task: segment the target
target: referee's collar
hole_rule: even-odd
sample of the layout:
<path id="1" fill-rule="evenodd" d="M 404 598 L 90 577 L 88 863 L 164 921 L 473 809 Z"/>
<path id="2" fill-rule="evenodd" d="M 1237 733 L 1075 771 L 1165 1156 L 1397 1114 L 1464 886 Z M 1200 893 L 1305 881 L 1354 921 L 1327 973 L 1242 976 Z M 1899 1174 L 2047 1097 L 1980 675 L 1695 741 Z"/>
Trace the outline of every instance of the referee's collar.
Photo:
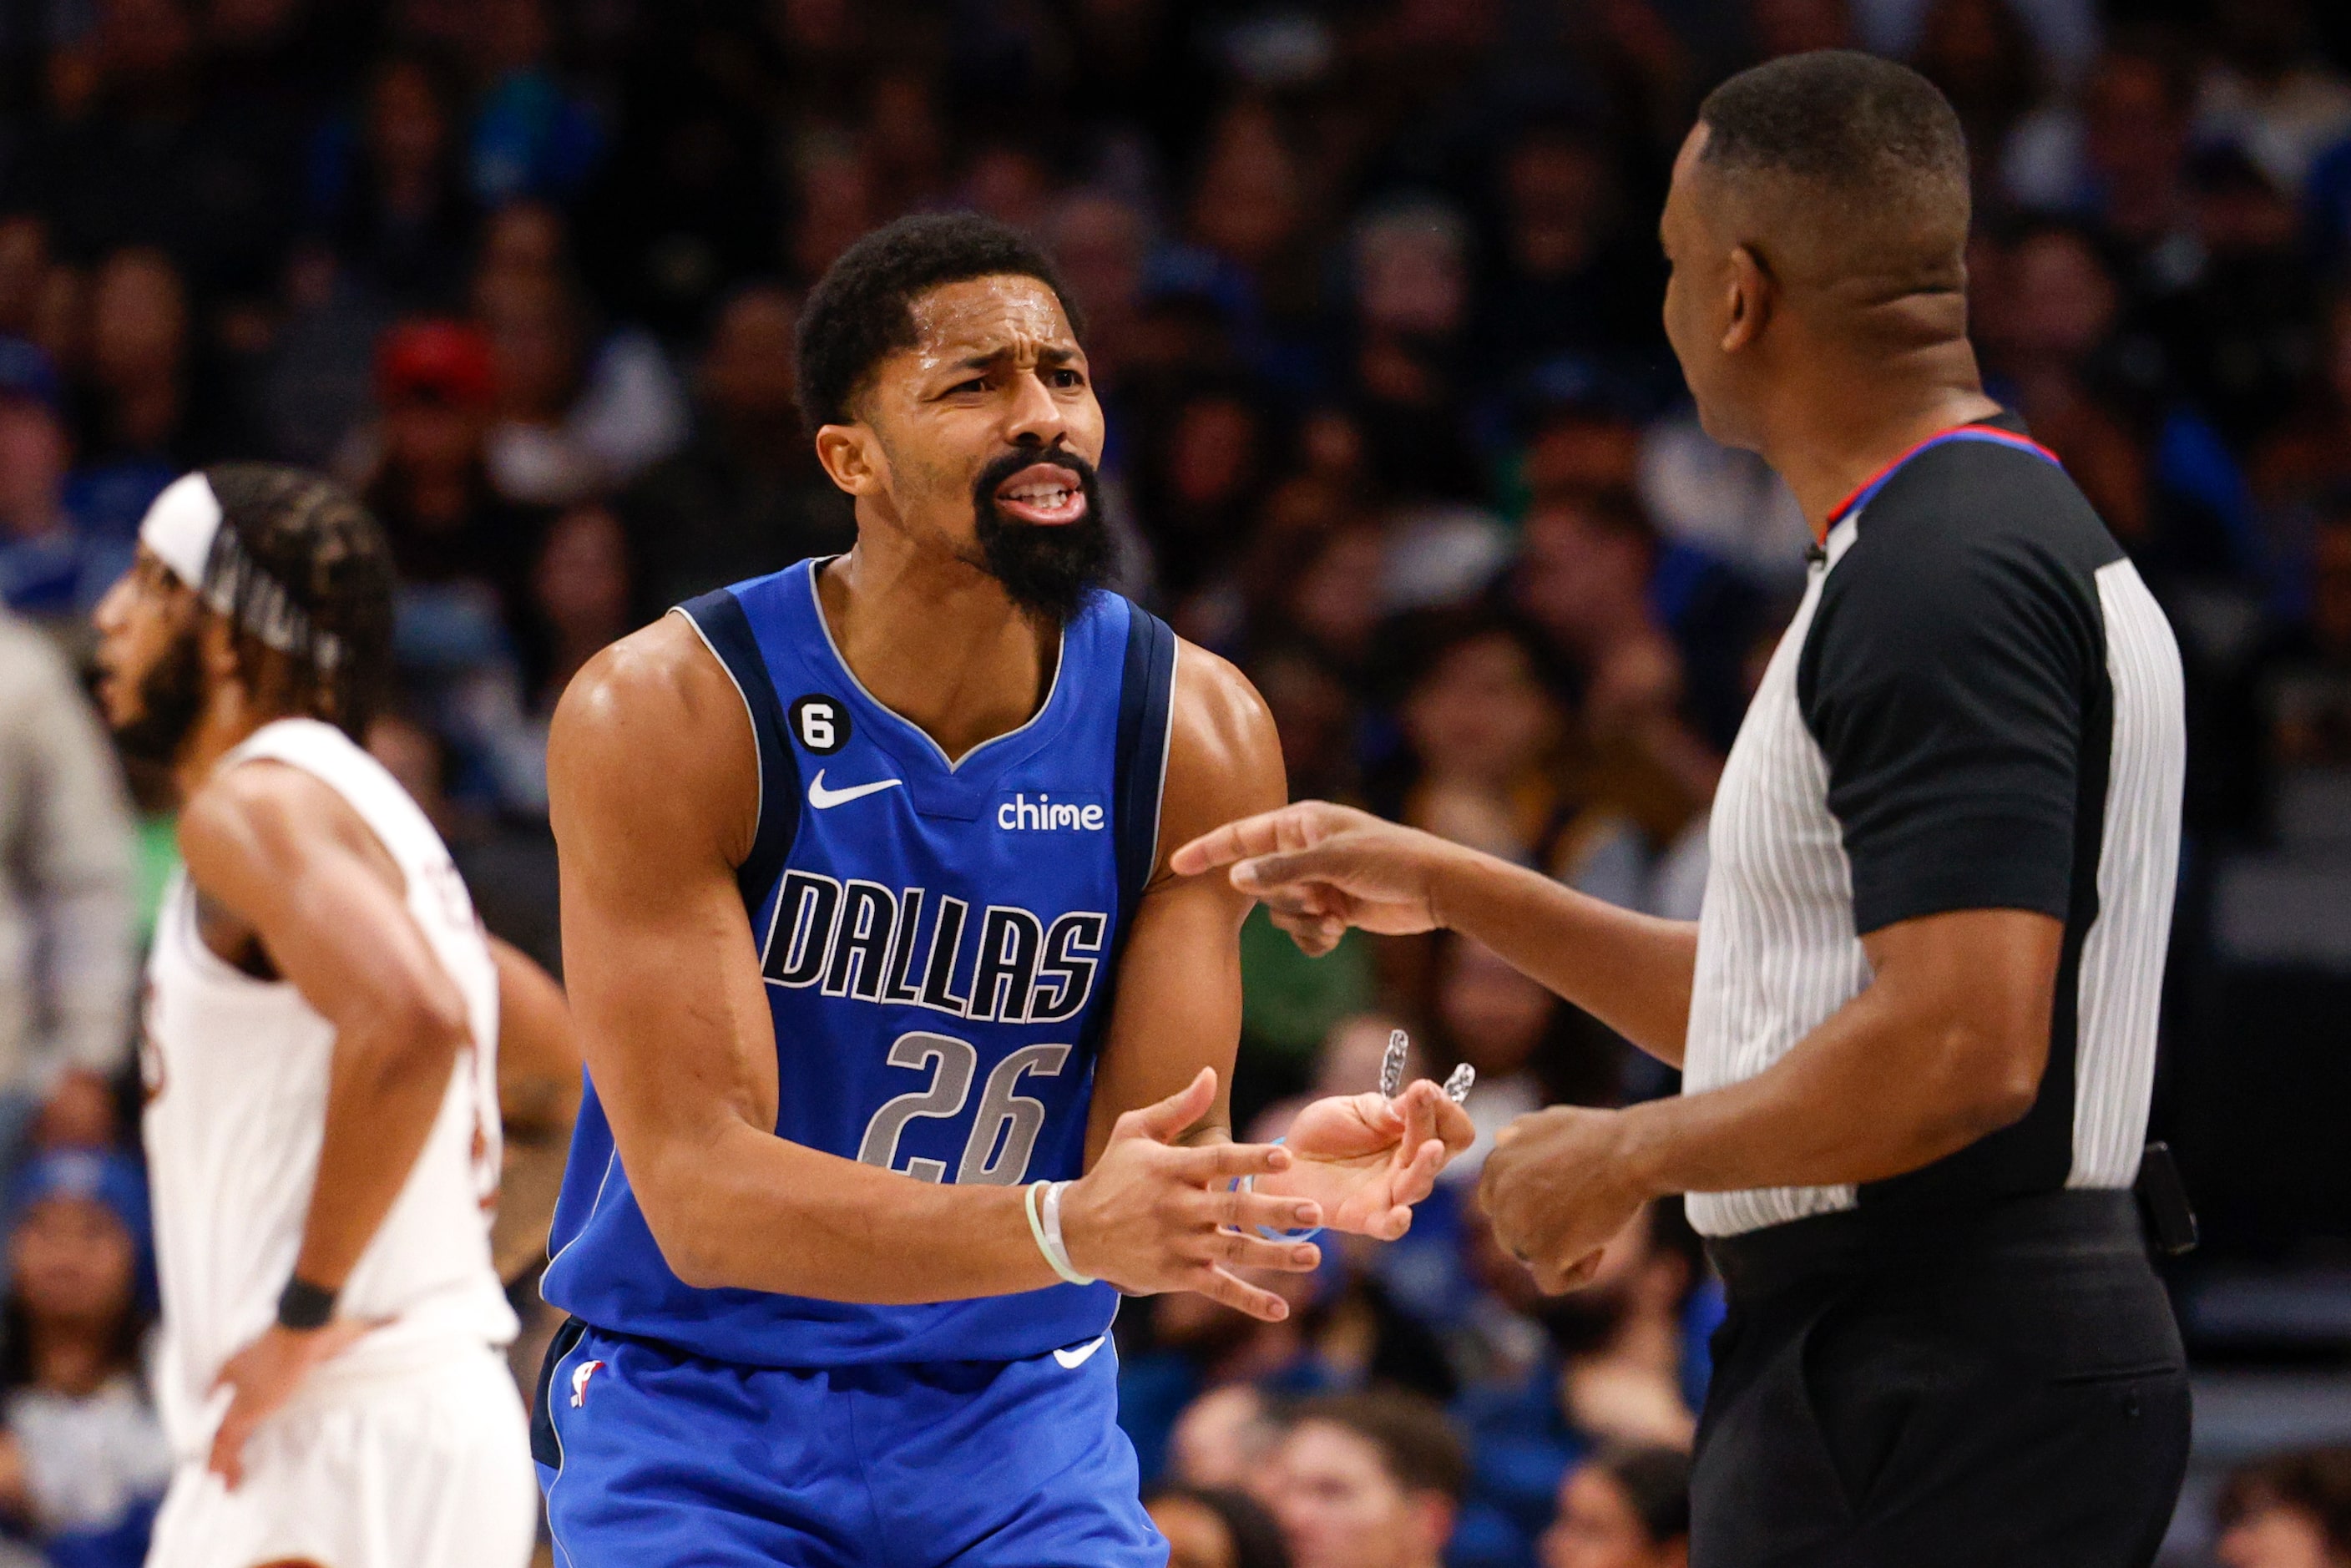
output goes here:
<path id="1" fill-rule="evenodd" d="M 1938 433 L 1913 445 L 1877 471 L 1830 512 L 1815 534 L 1815 547 L 1824 547 L 1829 532 L 1866 506 L 1904 466 L 1928 449 L 1954 442 L 1982 442 L 2030 453 L 2053 465 L 2060 462 L 2056 455 L 2019 430 L 2006 427 L 2022 423 L 2014 415 L 2004 412 L 1990 420 L 1970 422 Z"/>

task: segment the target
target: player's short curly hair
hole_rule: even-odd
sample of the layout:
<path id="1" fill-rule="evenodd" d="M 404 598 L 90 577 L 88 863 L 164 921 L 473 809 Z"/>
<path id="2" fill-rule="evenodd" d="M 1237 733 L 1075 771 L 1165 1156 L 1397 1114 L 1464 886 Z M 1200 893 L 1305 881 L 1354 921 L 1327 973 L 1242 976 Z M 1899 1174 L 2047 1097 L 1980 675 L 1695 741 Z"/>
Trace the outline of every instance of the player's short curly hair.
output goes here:
<path id="1" fill-rule="evenodd" d="M 826 424 L 853 422 L 850 405 L 882 358 L 918 340 L 910 306 L 925 292 L 943 285 L 998 275 L 1033 277 L 1054 292 L 1073 331 L 1082 332 L 1081 314 L 1047 253 L 1014 228 L 976 213 L 906 215 L 860 238 L 833 263 L 809 296 L 798 325 L 796 349 L 798 400 L 810 434 Z"/>
<path id="2" fill-rule="evenodd" d="M 248 571 L 238 573 L 229 591 L 237 602 L 230 620 L 238 626 L 237 654 L 249 684 L 270 693 L 288 709 L 324 720 L 361 740 L 392 681 L 394 570 L 388 540 L 371 513 L 345 487 L 311 472 L 277 464 L 232 463 L 208 466 L 204 472 Z M 273 649 L 249 632 L 246 599 L 280 593 L 294 608 L 295 647 Z"/>

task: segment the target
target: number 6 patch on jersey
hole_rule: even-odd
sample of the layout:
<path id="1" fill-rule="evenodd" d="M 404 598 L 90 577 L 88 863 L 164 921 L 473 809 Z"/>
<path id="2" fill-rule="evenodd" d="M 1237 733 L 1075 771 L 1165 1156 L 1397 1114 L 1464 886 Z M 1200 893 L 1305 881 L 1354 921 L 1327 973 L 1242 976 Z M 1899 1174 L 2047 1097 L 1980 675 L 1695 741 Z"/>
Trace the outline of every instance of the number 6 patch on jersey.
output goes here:
<path id="1" fill-rule="evenodd" d="M 811 694 L 796 698 L 789 709 L 789 727 L 794 737 L 808 751 L 823 756 L 837 754 L 852 737 L 852 724 L 845 706 L 831 696 Z"/>

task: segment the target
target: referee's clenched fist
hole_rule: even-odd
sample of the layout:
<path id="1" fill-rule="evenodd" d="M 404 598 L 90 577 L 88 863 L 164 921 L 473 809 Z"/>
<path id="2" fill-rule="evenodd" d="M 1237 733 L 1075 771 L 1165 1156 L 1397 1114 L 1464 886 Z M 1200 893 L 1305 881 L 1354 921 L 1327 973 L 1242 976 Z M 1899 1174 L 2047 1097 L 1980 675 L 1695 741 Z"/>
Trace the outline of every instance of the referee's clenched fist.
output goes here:
<path id="1" fill-rule="evenodd" d="M 1956 116 L 1933 87 L 1907 68 L 1843 51 L 1788 57 L 1732 78 L 1708 99 L 1677 163 L 1660 235 L 1671 268 L 1665 324 L 1709 434 L 1765 455 L 1816 528 L 1807 591 L 1761 683 L 1727 762 L 1708 830 L 1709 881 L 1698 923 L 1662 922 L 1606 906 L 1521 869 L 1343 809 L 1311 802 L 1231 825 L 1178 852 L 1181 873 L 1222 867 L 1311 953 L 1327 950 L 1345 929 L 1464 931 L 1685 1074 L 1682 1095 L 1619 1112 L 1558 1107 L 1514 1123 L 1488 1163 L 1480 1192 L 1500 1239 L 1552 1290 L 1579 1283 L 1607 1240 L 1652 1196 L 1682 1192 L 1729 1296 L 1693 1475 L 1693 1567 L 2141 1568 L 2154 1559 L 2186 1464 L 2189 1413 L 2182 1354 L 2136 1207 L 2174 878 L 2184 746 L 2179 657 L 2162 612 L 2056 459 L 1982 392 L 1965 327 L 1969 159 Z"/>

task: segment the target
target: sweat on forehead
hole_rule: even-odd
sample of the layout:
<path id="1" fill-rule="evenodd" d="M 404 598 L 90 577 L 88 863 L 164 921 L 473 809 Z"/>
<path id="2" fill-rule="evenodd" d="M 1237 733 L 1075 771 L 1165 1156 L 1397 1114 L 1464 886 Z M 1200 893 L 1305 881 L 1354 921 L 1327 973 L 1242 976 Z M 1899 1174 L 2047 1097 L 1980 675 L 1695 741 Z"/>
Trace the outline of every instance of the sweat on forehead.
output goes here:
<path id="1" fill-rule="evenodd" d="M 950 289 L 946 286 L 1001 280 L 1030 280 L 1043 289 L 1007 289 L 997 302 L 995 333 L 1008 336 L 1007 307 L 1022 298 L 1025 319 L 1034 323 L 1045 297 L 1059 305 L 1062 336 L 1081 333 L 1082 321 L 1050 258 L 1020 232 L 977 214 L 916 214 L 866 235 L 837 259 L 812 290 L 799 320 L 796 348 L 799 399 L 810 433 L 826 424 L 853 423 L 850 402 L 883 360 L 894 351 L 919 347 L 932 331 L 955 327 L 954 320 L 917 321 L 917 310 L 942 302 L 953 307 L 987 298 L 989 288 Z"/>

